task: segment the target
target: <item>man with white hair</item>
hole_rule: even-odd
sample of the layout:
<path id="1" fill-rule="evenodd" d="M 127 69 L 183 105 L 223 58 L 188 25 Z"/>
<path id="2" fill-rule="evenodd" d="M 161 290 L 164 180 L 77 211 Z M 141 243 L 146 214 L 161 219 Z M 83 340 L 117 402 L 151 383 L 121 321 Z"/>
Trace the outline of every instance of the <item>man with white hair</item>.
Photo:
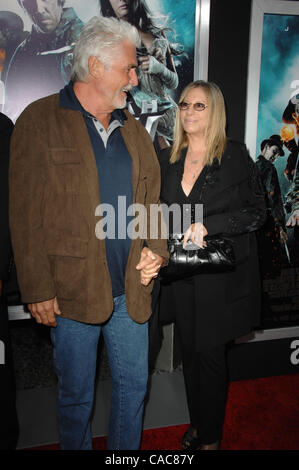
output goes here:
<path id="1" fill-rule="evenodd" d="M 158 203 L 160 188 L 160 169 L 149 135 L 125 108 L 127 91 L 137 84 L 136 69 L 136 47 L 139 43 L 138 31 L 126 22 L 115 19 L 99 17 L 89 21 L 83 29 L 75 48 L 71 82 L 57 94 L 39 100 L 28 107 L 17 121 L 12 140 L 10 182 L 11 189 L 10 204 L 11 232 L 19 283 L 23 301 L 37 322 L 50 326 L 54 350 L 54 363 L 58 378 L 58 409 L 61 449 L 91 449 L 90 419 L 94 400 L 94 386 L 99 335 L 103 333 L 108 355 L 112 379 L 112 395 L 110 421 L 107 443 L 108 449 L 121 450 L 138 449 L 140 444 L 143 409 L 148 377 L 148 320 L 151 314 L 151 301 L 152 279 L 168 259 L 166 241 L 159 238 L 130 238 L 126 229 L 131 220 L 128 209 L 132 203 L 147 206 Z M 103 238 L 95 236 L 99 204 L 103 207 L 113 207 L 115 214 L 116 238 L 108 234 Z M 126 203 L 119 208 L 119 198 Z"/>

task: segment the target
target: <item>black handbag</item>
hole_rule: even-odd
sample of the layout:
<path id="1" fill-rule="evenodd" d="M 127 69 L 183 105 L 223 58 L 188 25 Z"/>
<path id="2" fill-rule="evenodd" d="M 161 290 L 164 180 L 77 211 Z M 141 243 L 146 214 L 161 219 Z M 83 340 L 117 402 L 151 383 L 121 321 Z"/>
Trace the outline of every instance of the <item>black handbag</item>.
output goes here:
<path id="1" fill-rule="evenodd" d="M 211 236 L 206 236 L 204 240 L 208 246 L 200 248 L 191 241 L 189 239 L 184 249 L 182 243 L 184 238 L 184 234 L 174 234 L 169 236 L 168 241 L 168 248 L 170 255 L 169 264 L 160 270 L 160 281 L 170 282 L 199 274 L 208 273 L 219 273 L 234 270 L 235 266 L 235 256 L 232 239 L 221 237 L 219 235 Z"/>

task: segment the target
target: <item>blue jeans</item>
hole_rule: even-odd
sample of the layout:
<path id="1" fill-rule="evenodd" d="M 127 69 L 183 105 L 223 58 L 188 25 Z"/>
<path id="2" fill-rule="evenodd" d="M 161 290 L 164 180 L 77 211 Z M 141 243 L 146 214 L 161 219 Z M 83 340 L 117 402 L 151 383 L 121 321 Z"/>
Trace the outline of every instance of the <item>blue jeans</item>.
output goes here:
<path id="1" fill-rule="evenodd" d="M 112 380 L 112 395 L 107 446 L 108 450 L 137 450 L 140 444 L 144 404 L 148 379 L 148 324 L 138 324 L 129 317 L 126 306 L 125 295 L 114 298 L 114 311 L 108 322 L 100 325 L 94 325 L 82 323 L 57 316 L 57 327 L 50 330 L 54 349 L 54 365 L 58 380 L 58 415 L 61 449 L 74 450 L 92 449 L 91 430 L 91 415 L 94 399 L 94 391 L 99 335 L 102 331 L 107 350 Z"/>

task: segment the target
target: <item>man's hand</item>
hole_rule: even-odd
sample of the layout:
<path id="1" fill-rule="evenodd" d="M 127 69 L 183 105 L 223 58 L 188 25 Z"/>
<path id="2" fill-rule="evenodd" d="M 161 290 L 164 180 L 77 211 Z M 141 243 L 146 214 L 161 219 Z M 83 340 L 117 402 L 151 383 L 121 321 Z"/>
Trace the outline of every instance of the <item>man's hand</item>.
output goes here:
<path id="1" fill-rule="evenodd" d="M 296 209 L 291 215 L 288 220 L 286 224 L 287 226 L 291 226 L 293 227 L 297 225 L 298 227 L 299 223 L 299 209 Z"/>
<path id="2" fill-rule="evenodd" d="M 58 304 L 56 296 L 55 298 L 45 301 L 36 303 L 28 304 L 28 308 L 32 316 L 35 318 L 36 322 L 48 326 L 57 327 L 56 316 L 61 314 Z"/>
<path id="3" fill-rule="evenodd" d="M 141 271 L 141 283 L 146 286 L 150 283 L 152 279 L 157 277 L 159 271 L 163 263 L 163 258 L 160 256 L 152 252 L 149 248 L 145 247 L 142 251 L 139 263 L 136 267 L 136 269 Z"/>

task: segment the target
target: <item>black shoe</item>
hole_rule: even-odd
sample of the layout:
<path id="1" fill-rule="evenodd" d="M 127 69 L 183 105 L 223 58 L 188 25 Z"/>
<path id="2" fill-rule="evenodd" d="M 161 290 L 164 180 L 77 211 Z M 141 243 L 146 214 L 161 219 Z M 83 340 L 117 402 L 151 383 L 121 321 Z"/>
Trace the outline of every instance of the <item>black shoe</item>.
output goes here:
<path id="1" fill-rule="evenodd" d="M 189 426 L 189 427 L 185 433 L 182 440 L 182 448 L 185 450 L 194 451 L 199 447 L 200 443 L 200 441 L 198 437 L 193 435 L 195 430 L 192 426 Z"/>

